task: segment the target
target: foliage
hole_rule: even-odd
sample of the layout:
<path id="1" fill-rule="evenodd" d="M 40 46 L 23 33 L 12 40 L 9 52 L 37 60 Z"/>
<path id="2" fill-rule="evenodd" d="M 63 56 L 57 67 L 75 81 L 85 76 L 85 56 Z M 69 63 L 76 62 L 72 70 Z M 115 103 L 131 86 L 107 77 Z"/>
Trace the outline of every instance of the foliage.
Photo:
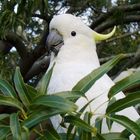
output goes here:
<path id="1" fill-rule="evenodd" d="M 10 43 L 11 47 L 6 51 L 5 55 L 2 55 L 3 51 L 7 50 L 7 45 L 2 50 L 2 44 L 0 40 L 0 67 L 3 67 L 0 71 L 2 77 L 8 80 L 11 79 L 12 73 L 14 71 L 10 72 L 10 68 L 12 62 L 14 69 L 18 65 L 20 65 L 22 75 L 24 80 L 30 70 L 33 70 L 27 79 L 27 81 L 34 84 L 39 80 L 40 76 L 47 68 L 42 68 L 42 65 L 37 69 L 38 71 L 32 69 L 32 65 L 40 58 L 42 58 L 45 53 L 49 53 L 48 49 L 45 44 L 47 36 L 49 29 L 48 29 L 50 21 L 54 15 L 67 12 L 78 16 L 82 18 L 85 23 L 89 25 L 93 29 L 97 30 L 98 28 L 103 26 L 104 22 L 109 21 L 116 19 L 116 22 L 102 30 L 98 30 L 103 33 L 104 31 L 109 32 L 108 30 L 116 24 L 118 24 L 116 33 L 114 37 L 115 40 L 108 42 L 104 42 L 97 45 L 98 51 L 98 56 L 101 58 L 114 55 L 121 53 L 135 53 L 139 47 L 139 22 L 137 22 L 137 16 L 140 15 L 138 9 L 134 10 L 131 9 L 127 11 L 117 10 L 110 15 L 110 18 L 108 17 L 96 26 L 92 27 L 92 25 L 100 16 L 104 15 L 108 15 L 108 11 L 109 11 L 115 7 L 124 6 L 131 6 L 131 4 L 139 4 L 139 0 L 127 0 L 123 1 L 117 0 L 118 1 L 108 0 L 93 0 L 95 1 L 89 0 L 85 0 L 87 1 L 82 0 L 78 1 L 72 0 L 63 1 L 65 0 L 32 0 L 2 0 L 0 3 L 0 39 Z M 120 67 L 122 66 L 129 60 L 127 58 L 121 66 L 113 69 L 112 75 L 115 75 Z M 127 16 L 133 17 L 133 14 L 135 18 L 128 23 L 125 23 L 124 18 Z M 23 43 L 25 48 L 27 48 L 27 52 L 28 56 L 26 55 L 22 58 L 21 54 L 25 52 L 22 47 L 21 43 Z M 12 38 L 8 39 L 7 35 L 12 32 L 13 34 Z M 133 33 L 124 37 L 121 37 L 122 34 L 126 34 L 128 33 Z M 19 39 L 15 41 L 15 35 L 18 35 Z M 14 51 L 9 51 L 14 47 L 15 47 Z M 11 59 L 14 61 L 5 61 Z M 20 39 L 20 43 L 14 43 L 19 41 Z"/>
<path id="2" fill-rule="evenodd" d="M 85 92 L 104 74 L 112 68 L 119 60 L 123 58 L 123 55 L 119 55 L 117 56 L 89 74 L 77 83 L 71 91 L 66 91 L 58 93 L 54 93 L 53 95 L 47 95 L 47 86 L 45 86 L 45 82 L 49 83 L 49 80 L 53 71 L 53 67 L 43 78 L 37 88 L 34 88 L 27 84 L 25 84 L 17 66 L 14 76 L 14 87 L 4 80 L 0 79 L 0 92 L 1 90 L 0 99 L 0 105 L 9 106 L 16 108 L 17 110 L 16 112 L 9 114 L 0 114 L 0 128 L 1 140 L 7 139 L 22 140 L 27 139 L 25 140 L 33 139 L 33 135 L 36 139 L 63 140 L 92 140 L 90 139 L 97 140 L 97 139 L 104 140 L 115 140 L 113 139 L 122 140 L 126 140 L 130 134 L 134 134 L 137 139 L 140 139 L 140 130 L 139 121 L 134 122 L 126 117 L 125 116 L 115 115 L 115 113 L 128 107 L 138 104 L 140 100 L 139 95 L 139 91 L 135 93 L 132 93 L 122 99 L 118 100 L 112 102 L 112 97 L 120 91 L 119 89 L 123 90 L 129 86 L 127 85 L 132 85 L 140 83 L 139 77 L 137 76 L 139 73 L 134 74 L 132 82 L 128 79 L 133 77 L 131 76 L 125 79 L 115 85 L 110 89 L 109 96 L 111 98 L 109 101 L 109 105 L 106 111 L 106 114 L 97 118 L 94 125 L 89 123 L 93 116 L 92 112 L 83 112 L 86 108 L 93 100 L 89 101 L 80 111 L 77 111 L 77 107 L 74 102 L 79 98 L 84 96 Z M 111 121 L 116 122 L 122 125 L 127 129 L 119 133 L 109 133 L 103 134 L 101 130 L 102 118 L 106 118 Z M 62 128 L 67 122 L 67 129 L 66 133 L 59 133 L 51 126 L 43 126 L 43 123 L 47 122 L 52 116 L 58 115 L 59 113 L 63 117 Z M 82 113 L 84 117 L 81 118 Z"/>
<path id="3" fill-rule="evenodd" d="M 1 67 L 0 73 L 0 77 L 9 81 L 9 83 L 12 79 L 12 75 L 14 74 L 14 70 L 19 60 L 18 61 L 17 53 L 16 52 L 12 52 L 10 53 L 4 57 L 3 56 L 2 54 L 0 57 L 0 69 Z"/>
<path id="4" fill-rule="evenodd" d="M 83 113 L 87 107 L 94 99 L 88 102 L 81 110 L 77 111 L 77 107 L 74 102 L 81 97 L 85 97 L 85 92 L 89 90 L 92 85 L 105 73 L 107 72 L 115 66 L 115 71 L 113 68 L 113 75 L 123 66 L 124 66 L 128 59 L 124 60 L 124 62 L 116 66 L 117 63 L 122 56 L 118 56 L 101 66 L 100 68 L 93 71 L 76 84 L 71 91 L 64 91 L 50 95 L 47 94 L 47 87 L 53 71 L 53 68 L 41 79 L 40 84 L 35 88 L 25 83 L 28 82 L 34 85 L 39 79 L 42 72 L 46 71 L 46 66 L 44 69 L 44 63 L 34 70 L 33 69 L 34 64 L 38 64 L 44 57 L 44 55 L 49 55 L 48 49 L 46 46 L 46 40 L 49 28 L 49 23 L 53 16 L 60 13 L 70 13 L 79 16 L 93 29 L 100 32 L 109 32 L 110 28 L 117 24 L 117 31 L 114 38 L 102 43 L 97 44 L 98 54 L 100 58 L 115 55 L 119 53 L 136 53 L 139 47 L 140 38 L 139 37 L 139 23 L 137 19 L 140 14 L 139 8 L 132 11 L 133 7 L 125 11 L 117 9 L 121 7 L 125 8 L 134 4 L 140 4 L 138 0 L 118 0 L 115 2 L 112 0 L 78 0 L 80 1 L 70 0 L 65 1 L 63 0 L 1 0 L 0 3 L 0 81 L 0 108 L 4 106 L 13 108 L 15 112 L 10 114 L 4 113 L 0 113 L 0 132 L 1 140 L 9 139 L 18 140 L 29 140 L 27 139 L 48 140 L 91 140 L 128 140 L 128 138 L 131 134 L 135 135 L 137 139 L 140 139 L 140 120 L 134 122 L 124 116 L 116 115 L 117 112 L 131 106 L 137 105 L 140 101 L 139 91 L 129 94 L 122 99 L 116 100 L 113 97 L 120 91 L 132 86 L 140 84 L 140 73 L 138 72 L 131 76 L 119 82 L 111 88 L 108 94 L 109 100 L 109 104 L 105 115 L 97 117 L 94 125 L 89 123 L 93 116 L 92 112 L 87 112 Z M 123 125 L 126 129 L 120 133 L 109 133 L 103 134 L 101 130 L 102 128 L 103 118 L 107 118 L 108 127 L 111 128 L 112 123 L 115 122 Z M 61 126 L 65 127 L 65 124 L 68 124 L 66 133 L 60 134 L 48 123 L 50 118 L 59 114 L 63 117 Z M 92 26 L 98 18 L 103 16 L 107 17 L 97 25 Z M 140 61 L 133 64 L 130 66 L 138 66 Z M 108 26 L 102 30 L 100 30 L 105 24 L 110 26 Z M 112 13 L 109 12 L 116 7 L 116 11 Z M 115 20 L 113 24 L 106 23 Z M 32 74 L 27 78 L 29 71 Z M 131 21 L 126 22 L 130 17 Z M 8 35 L 12 32 L 12 37 Z M 16 68 L 15 74 L 14 73 L 14 68 Z"/>

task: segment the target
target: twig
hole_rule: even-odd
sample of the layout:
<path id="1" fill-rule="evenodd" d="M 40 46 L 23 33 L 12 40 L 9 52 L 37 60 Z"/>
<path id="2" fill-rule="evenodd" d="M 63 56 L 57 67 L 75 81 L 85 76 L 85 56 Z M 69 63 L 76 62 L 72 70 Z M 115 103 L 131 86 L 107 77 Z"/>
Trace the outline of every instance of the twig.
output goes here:
<path id="1" fill-rule="evenodd" d="M 140 3 L 136 3 L 138 4 L 126 5 L 113 7 L 107 11 L 108 12 L 103 14 L 103 13 L 96 19 L 97 20 L 93 22 L 90 27 L 93 29 L 102 23 L 115 13 L 117 12 L 115 11 L 124 12 L 129 12 L 136 11 L 140 11 Z"/>
<path id="2" fill-rule="evenodd" d="M 113 55 L 108 57 L 102 58 L 99 59 L 100 63 L 105 63 L 105 62 L 110 60 L 111 59 L 115 57 L 115 55 Z M 128 54 L 124 54 L 124 58 L 128 58 L 133 57 L 137 54 L 135 53 L 126 53 Z"/>

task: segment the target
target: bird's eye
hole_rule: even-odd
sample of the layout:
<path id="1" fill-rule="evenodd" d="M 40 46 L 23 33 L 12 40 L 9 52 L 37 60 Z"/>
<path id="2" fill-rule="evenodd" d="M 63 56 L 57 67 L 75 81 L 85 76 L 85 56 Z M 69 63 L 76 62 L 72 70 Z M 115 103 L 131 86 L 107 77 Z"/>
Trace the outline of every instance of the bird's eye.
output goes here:
<path id="1" fill-rule="evenodd" d="M 72 36 L 76 36 L 76 32 L 74 31 L 72 31 L 71 34 Z"/>

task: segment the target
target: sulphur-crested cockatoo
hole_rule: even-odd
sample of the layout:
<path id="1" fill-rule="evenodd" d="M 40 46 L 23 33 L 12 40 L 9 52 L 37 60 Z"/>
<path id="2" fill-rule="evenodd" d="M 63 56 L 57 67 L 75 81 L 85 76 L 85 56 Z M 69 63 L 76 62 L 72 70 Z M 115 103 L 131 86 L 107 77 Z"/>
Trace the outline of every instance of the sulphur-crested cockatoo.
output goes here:
<path id="1" fill-rule="evenodd" d="M 49 31 L 49 35 L 47 39 L 48 46 L 52 49 L 54 53 L 52 53 L 50 67 L 50 69 L 55 61 L 55 67 L 54 65 L 52 76 L 49 85 L 48 89 L 48 93 L 51 94 L 56 92 L 67 91 L 72 89 L 76 84 L 79 81 L 85 76 L 95 69 L 100 67 L 99 61 L 96 50 L 96 44 L 95 46 L 96 41 L 104 40 L 112 36 L 115 31 L 115 27 L 112 32 L 106 35 L 102 35 L 92 30 L 87 26 L 78 18 L 70 14 L 61 14 L 63 15 L 58 15 L 53 18 L 50 23 Z M 98 96 L 100 96 L 90 104 L 90 108 L 94 114 L 92 125 L 94 122 L 94 118 L 97 118 L 96 114 L 105 114 L 107 106 L 107 102 L 108 98 L 107 95 L 110 88 L 114 83 L 106 74 L 100 78 L 85 95 L 87 96 L 88 100 L 90 100 Z M 139 116 L 134 108 L 130 107 L 118 113 L 128 117 L 133 120 L 138 120 Z M 62 127 L 60 127 L 61 120 L 59 116 L 56 116 L 51 119 L 54 126 L 59 132 L 62 132 Z M 77 99 L 76 104 L 80 109 L 87 103 L 87 99 L 83 98 Z M 118 124 L 113 123 L 112 132 L 120 132 L 124 128 Z M 106 132 L 108 131 L 105 121 L 101 131 Z M 117 94 L 117 98 L 121 98 L 125 96 L 122 92 Z"/>

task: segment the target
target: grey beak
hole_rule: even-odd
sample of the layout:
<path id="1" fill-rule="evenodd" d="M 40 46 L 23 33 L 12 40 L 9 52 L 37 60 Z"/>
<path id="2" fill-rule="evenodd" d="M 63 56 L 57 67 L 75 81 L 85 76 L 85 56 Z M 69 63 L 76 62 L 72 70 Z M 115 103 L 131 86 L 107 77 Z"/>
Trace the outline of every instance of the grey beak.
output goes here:
<path id="1" fill-rule="evenodd" d="M 64 43 L 63 41 L 63 37 L 59 34 L 57 30 L 52 30 L 49 34 L 47 38 L 47 43 L 46 41 L 48 48 L 49 46 L 49 49 L 55 53 L 57 56 L 57 54 Z"/>

